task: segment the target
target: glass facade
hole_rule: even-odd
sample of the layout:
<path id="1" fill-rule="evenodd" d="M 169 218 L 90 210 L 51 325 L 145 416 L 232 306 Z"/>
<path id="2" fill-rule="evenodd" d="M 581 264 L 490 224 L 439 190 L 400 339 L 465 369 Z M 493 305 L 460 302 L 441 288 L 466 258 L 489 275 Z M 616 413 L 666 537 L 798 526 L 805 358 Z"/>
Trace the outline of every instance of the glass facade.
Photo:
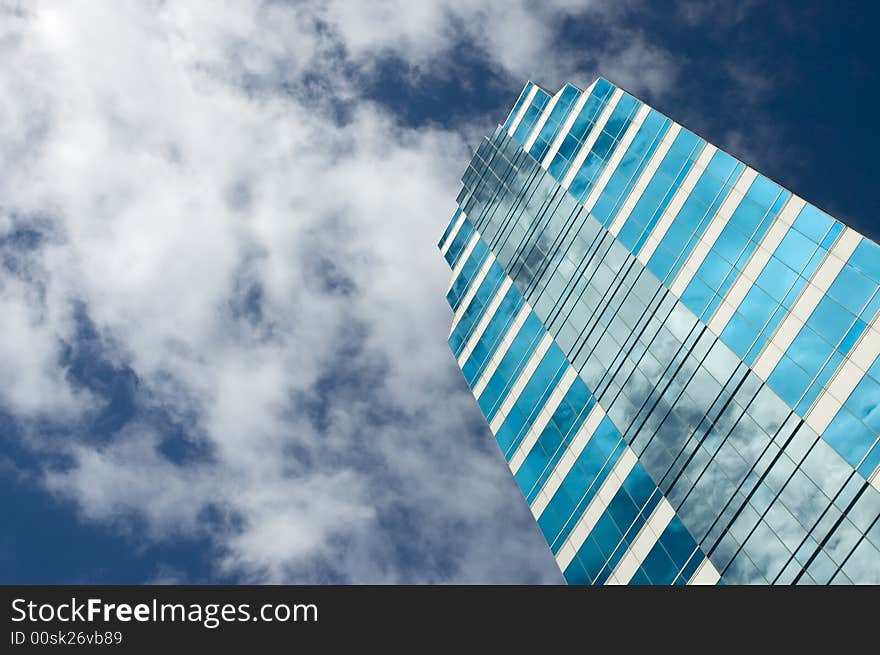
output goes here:
<path id="1" fill-rule="evenodd" d="M 463 176 L 457 209 L 438 245 L 453 272 L 447 299 L 454 313 L 449 344 L 513 474 L 567 581 L 573 584 L 803 584 L 880 583 L 880 247 L 602 78 L 583 91 L 569 84 L 553 95 L 529 81 L 505 122 L 481 142 Z"/>

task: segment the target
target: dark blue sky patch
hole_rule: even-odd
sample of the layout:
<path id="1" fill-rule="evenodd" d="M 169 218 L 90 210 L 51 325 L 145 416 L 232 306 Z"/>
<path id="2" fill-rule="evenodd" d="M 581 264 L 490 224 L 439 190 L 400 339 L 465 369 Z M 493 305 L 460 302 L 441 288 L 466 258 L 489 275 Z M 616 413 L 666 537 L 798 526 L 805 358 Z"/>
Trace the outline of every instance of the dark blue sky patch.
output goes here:
<path id="1" fill-rule="evenodd" d="M 28 217 L 13 216 L 12 219 L 16 225 L 12 230 L 0 236 L 0 276 L 12 276 L 25 282 L 37 293 L 41 300 L 45 293 L 45 284 L 33 270 L 35 263 L 34 256 L 45 243 L 47 239 L 46 232 L 37 225 L 45 220 L 37 216 L 36 224 L 32 224 Z"/>
<path id="2" fill-rule="evenodd" d="M 75 466 L 75 460 L 67 453 L 50 449 L 28 447 L 29 441 L 29 433 L 37 433 L 42 440 L 63 440 L 68 433 L 68 428 L 53 422 L 50 418 L 32 419 L 27 426 L 6 408 L 0 407 L 0 460 L 0 475 L 7 474 L 40 475 L 43 470 L 67 470 Z"/>
<path id="3" fill-rule="evenodd" d="M 294 393 L 291 400 L 291 418 L 304 414 L 308 417 L 318 433 L 325 433 L 329 427 L 330 418 L 329 412 L 333 405 L 334 397 L 349 392 L 345 383 L 337 377 L 343 371 L 347 371 L 350 362 L 356 359 L 363 349 L 367 334 L 367 327 L 362 323 L 354 321 L 343 322 L 336 335 L 336 347 L 332 354 L 332 361 L 324 362 L 321 368 L 321 373 L 313 386 L 307 392 L 299 391 Z"/>
<path id="4" fill-rule="evenodd" d="M 60 365 L 66 369 L 68 382 L 74 387 L 88 389 L 94 396 L 102 400 L 102 407 L 97 413 L 87 419 L 87 425 L 81 426 L 84 439 L 102 444 L 107 441 L 135 417 L 138 411 L 139 381 L 134 371 L 129 366 L 113 364 L 107 357 L 108 345 L 102 338 L 88 314 L 86 307 L 80 303 L 74 309 L 76 330 L 71 341 L 63 343 L 60 356 Z"/>
<path id="5" fill-rule="evenodd" d="M 318 46 L 307 60 L 292 62 L 285 58 L 278 58 L 269 65 L 250 66 L 250 50 L 254 45 L 233 38 L 227 45 L 226 60 L 230 65 L 228 70 L 217 70 L 205 69 L 209 74 L 234 83 L 251 99 L 282 95 L 290 97 L 309 110 L 319 112 L 340 126 L 348 124 L 352 119 L 356 104 L 355 100 L 345 96 L 344 90 L 338 88 L 333 78 L 342 77 L 350 79 L 356 76 L 356 66 L 349 60 L 344 45 L 330 27 L 322 20 L 300 16 L 304 20 L 308 20 L 317 38 Z"/>
<path id="6" fill-rule="evenodd" d="M 56 426 L 47 420 L 38 429 L 45 437 L 51 429 L 58 433 L 60 441 L 65 438 L 76 438 L 95 445 L 109 443 L 128 425 L 136 421 L 160 435 L 158 450 L 168 460 L 180 466 L 188 466 L 211 461 L 215 453 L 207 436 L 197 431 L 197 416 L 180 416 L 177 410 L 174 415 L 157 403 L 142 386 L 136 373 L 128 366 L 115 364 L 106 357 L 108 345 L 96 329 L 84 305 L 80 304 L 75 309 L 76 332 L 71 342 L 64 344 L 61 353 L 61 364 L 67 371 L 68 380 L 73 387 L 87 389 L 99 400 L 99 410 L 86 416 L 83 425 Z"/>
<path id="7" fill-rule="evenodd" d="M 353 118 L 357 100 L 345 96 L 337 88 L 333 78 L 340 76 L 350 80 L 356 76 L 356 66 L 350 61 L 343 43 L 326 22 L 318 18 L 311 21 L 316 34 L 320 39 L 320 46 L 310 63 L 296 82 L 288 82 L 284 88 L 286 93 L 298 99 L 305 107 L 329 117 L 338 125 L 343 126 L 349 124 Z"/>
<path id="8" fill-rule="evenodd" d="M 377 507 L 376 529 L 388 536 L 388 546 L 395 569 L 403 579 L 424 579 L 436 583 L 451 579 L 457 573 L 457 563 L 460 559 L 460 546 L 455 539 L 443 539 L 444 548 L 438 548 L 438 543 L 430 537 L 430 531 L 437 528 L 434 517 L 427 516 L 418 506 L 397 501 Z M 443 527 L 447 535 L 467 535 L 464 524 L 454 521 Z"/>
<path id="9" fill-rule="evenodd" d="M 302 235 L 302 240 L 297 246 L 295 262 L 299 268 L 306 288 L 321 295 L 330 296 L 348 297 L 358 292 L 358 283 L 352 269 L 358 268 L 362 275 L 364 266 L 369 266 L 369 259 L 362 253 L 353 253 L 351 245 L 354 241 L 352 233 L 356 228 L 343 216 L 336 214 L 329 214 L 307 228 Z"/>
<path id="10" fill-rule="evenodd" d="M 232 289 L 223 309 L 229 321 L 229 339 L 234 340 L 240 338 L 251 340 L 256 338 L 261 341 L 267 341 L 276 336 L 277 326 L 266 313 L 266 303 L 265 290 L 261 280 L 259 270 L 260 262 L 266 254 L 258 249 L 254 248 L 245 253 L 234 275 Z"/>
<path id="11" fill-rule="evenodd" d="M 160 436 L 158 451 L 165 458 L 180 467 L 191 467 L 213 463 L 216 457 L 216 449 L 210 439 L 205 435 L 199 433 L 194 421 L 186 423 L 172 417 L 160 408 L 152 408 L 145 411 L 143 418 Z"/>
<path id="12" fill-rule="evenodd" d="M 317 464 L 316 458 L 313 449 L 300 442 L 291 440 L 282 447 L 282 456 L 284 457 L 286 468 L 286 473 L 290 475 L 296 475 L 305 470 L 312 470 Z M 315 405 L 312 405 L 312 410 L 317 416 L 318 409 Z M 326 423 L 326 411 L 323 417 L 319 418 Z M 306 405 L 309 405 L 309 401 L 306 401 Z"/>
<path id="13" fill-rule="evenodd" d="M 244 527 L 244 522 L 241 516 L 217 504 L 209 504 L 201 509 L 198 516 L 198 521 L 201 528 L 205 534 L 218 534 L 241 531 Z"/>
<path id="14" fill-rule="evenodd" d="M 342 571 L 338 561 L 321 553 L 317 554 L 306 562 L 291 565 L 287 572 L 291 584 L 314 584 L 335 585 L 363 583 L 363 579 L 351 579 Z M 337 533 L 326 536 L 327 551 L 331 553 L 342 553 L 343 558 L 347 552 L 356 547 L 350 536 Z"/>
<path id="15" fill-rule="evenodd" d="M 103 410 L 95 419 L 91 427 L 91 432 L 99 434 L 114 434 L 124 427 L 137 412 L 137 398 L 139 387 L 139 379 L 132 370 L 128 367 L 117 370 L 107 370 L 110 374 L 104 391 L 107 402 Z"/>
<path id="16" fill-rule="evenodd" d="M 80 520 L 69 505 L 60 503 L 28 482 L 15 477 L 0 469 L 0 521 L 5 526 L 15 528 L 0 530 L 0 581 L 4 584 L 141 584 L 150 581 L 171 564 L 175 570 L 185 571 L 185 583 L 235 583 L 235 578 L 216 572 L 208 555 L 214 547 L 207 538 L 177 539 L 173 542 L 147 545 L 142 539 L 119 534 L 115 529 Z"/>
<path id="17" fill-rule="evenodd" d="M 304 262 L 304 272 L 307 285 L 324 295 L 349 296 L 356 292 L 357 285 L 353 276 L 346 271 L 344 265 L 327 255 L 320 253 L 315 253 Z"/>
<path id="18" fill-rule="evenodd" d="M 259 325 L 263 320 L 264 293 L 263 286 L 257 281 L 242 281 L 229 303 L 233 317 L 237 319 L 242 319 L 254 326 Z"/>
<path id="19" fill-rule="evenodd" d="M 388 363 L 382 353 L 369 350 L 367 342 L 368 326 L 350 317 L 342 322 L 335 335 L 336 346 L 328 361 L 323 362 L 320 375 L 309 391 L 295 394 L 292 400 L 291 414 L 298 415 L 303 411 L 320 434 L 330 429 L 330 410 L 335 407 L 349 407 L 366 421 L 365 432 L 401 421 L 404 417 L 400 408 L 396 407 L 386 390 L 385 381 L 388 371 Z"/>
<path id="20" fill-rule="evenodd" d="M 356 107 L 356 102 L 348 98 L 341 97 L 339 90 L 335 88 L 332 80 L 323 72 L 316 70 L 311 70 L 305 72 L 296 88 L 288 87 L 286 92 L 301 101 L 305 107 L 329 117 L 336 125 L 343 126 L 350 124 L 353 119 Z M 339 67 L 349 69 L 349 75 L 353 74 L 350 65 L 340 61 Z"/>
<path id="21" fill-rule="evenodd" d="M 18 252 L 29 252 L 37 249 L 45 241 L 45 235 L 39 230 L 30 226 L 21 226 L 16 228 L 0 237 L 0 250 Z"/>
<path id="22" fill-rule="evenodd" d="M 505 111 L 506 104 L 512 106 L 519 92 L 511 93 L 511 84 L 504 73 L 497 70 L 484 55 L 466 41 L 450 49 L 448 67 L 426 69 L 410 65 L 394 54 L 388 54 L 381 58 L 368 76 L 363 77 L 361 82 L 365 96 L 386 108 L 406 127 L 417 128 L 437 124 L 449 128 L 483 115 L 493 116 Z M 504 122 L 504 115 L 497 122 Z"/>
<path id="23" fill-rule="evenodd" d="M 0 443 L 3 455 L 0 465 L 0 494 L 4 499 L 0 515 L 3 525 L 15 527 L 0 534 L 0 582 L 37 584 L 64 583 L 135 584 L 149 581 L 173 562 L 173 569 L 185 571 L 189 582 L 218 581 L 218 574 L 212 570 L 208 538 L 176 538 L 171 542 L 148 545 L 139 538 L 138 516 L 123 516 L 108 527 L 80 520 L 69 504 L 58 502 L 36 483 L 45 471 L 65 471 L 76 465 L 67 448 L 75 438 L 98 445 L 108 442 L 133 419 L 151 421 L 164 437 L 159 448 L 167 458 L 181 465 L 207 461 L 210 454 L 201 441 L 195 441 L 161 409 L 142 410 L 144 392 L 130 367 L 114 365 L 106 356 L 107 344 L 101 337 L 82 304 L 75 309 L 76 332 L 73 339 L 62 346 L 61 359 L 71 385 L 87 389 L 103 403 L 81 426 L 60 423 L 52 417 L 31 418 L 24 426 L 14 414 L 0 408 Z"/>

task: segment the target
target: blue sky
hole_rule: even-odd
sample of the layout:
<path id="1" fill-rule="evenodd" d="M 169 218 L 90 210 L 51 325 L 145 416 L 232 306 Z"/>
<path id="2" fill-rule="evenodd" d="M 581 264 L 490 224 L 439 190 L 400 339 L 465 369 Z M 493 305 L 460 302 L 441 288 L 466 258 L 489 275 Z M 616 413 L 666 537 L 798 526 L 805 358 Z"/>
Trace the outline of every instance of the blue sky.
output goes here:
<path id="1" fill-rule="evenodd" d="M 449 218 L 471 147 L 503 119 L 527 78 L 553 90 L 567 80 L 584 87 L 601 74 L 875 240 L 880 236 L 874 158 L 879 146 L 873 106 L 880 75 L 873 18 L 858 3 L 600 2 L 328 2 L 239 2 L 220 11 L 214 4 L 0 2 L 0 249 L 0 492 L 0 581 L 8 583 L 275 582 L 561 582 L 561 577 L 445 345 L 451 313 L 443 300 L 449 273 L 434 246 Z"/>

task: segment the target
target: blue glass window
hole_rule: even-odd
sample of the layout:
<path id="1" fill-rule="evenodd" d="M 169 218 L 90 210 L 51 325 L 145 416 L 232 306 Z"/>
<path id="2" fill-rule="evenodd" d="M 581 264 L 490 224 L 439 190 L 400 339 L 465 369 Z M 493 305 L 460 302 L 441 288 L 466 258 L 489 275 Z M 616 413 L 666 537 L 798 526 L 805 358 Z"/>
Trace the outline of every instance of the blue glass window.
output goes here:
<path id="1" fill-rule="evenodd" d="M 594 144 L 569 186 L 569 192 L 580 202 L 584 202 L 604 169 L 620 138 L 629 126 L 641 103 L 625 92 L 621 97 L 602 132 Z"/>
<path id="2" fill-rule="evenodd" d="M 535 125 L 541 117 L 544 108 L 550 100 L 549 94 L 542 89 L 538 89 L 531 103 L 527 109 L 525 114 L 514 132 L 513 137 L 519 144 L 524 144 L 528 139 Z"/>
<path id="3" fill-rule="evenodd" d="M 718 151 L 714 155 L 675 217 L 658 247 L 667 251 L 653 263 L 649 262 L 649 267 L 662 280 L 668 284 L 672 281 L 687 258 L 741 173 L 744 166 L 725 153 Z M 702 278 L 714 289 L 721 279 L 713 284 L 713 279 Z M 710 273 L 712 264 L 707 265 Z"/>
<path id="4" fill-rule="evenodd" d="M 841 409 L 823 434 L 823 438 L 853 467 L 857 467 L 874 444 L 877 439 L 877 435 L 873 433 L 847 409 Z M 867 475 L 874 471 L 872 467 Z"/>
<path id="5" fill-rule="evenodd" d="M 462 314 L 459 321 L 448 340 L 449 345 L 456 357 L 461 354 L 473 329 L 480 321 L 486 309 L 503 281 L 505 274 L 503 269 L 497 260 L 492 265 Z"/>
<path id="6" fill-rule="evenodd" d="M 506 393 L 524 367 L 541 337 L 546 333 L 539 319 L 532 312 L 523 324 L 498 366 L 496 370 L 478 399 L 478 404 L 490 423 Z"/>
<path id="7" fill-rule="evenodd" d="M 548 171 L 558 182 L 563 179 L 571 162 L 575 157 L 586 136 L 592 129 L 596 120 L 616 87 L 600 78 L 592 90 L 578 115 L 575 119 L 568 133 L 561 143 L 559 150 L 548 167 Z"/>
<path id="8" fill-rule="evenodd" d="M 634 254 L 638 254 L 648 235 L 653 229 L 660 217 L 692 166 L 706 142 L 687 130 L 681 129 L 672 146 L 666 154 L 626 221 L 618 236 L 619 240 Z"/>
<path id="9" fill-rule="evenodd" d="M 508 116 L 504 124 L 504 129 L 507 130 L 515 119 L 534 85 L 531 81 L 527 82 L 515 104 Z"/>
<path id="10" fill-rule="evenodd" d="M 619 458 L 625 446 L 617 430 L 609 418 L 605 417 L 599 425 L 538 521 L 539 525 L 553 552 L 557 553 L 576 523 L 577 519 L 589 503 Z"/>
<path id="11" fill-rule="evenodd" d="M 853 254 L 850 258 L 849 262 L 876 283 L 880 283 L 880 246 L 868 240 L 862 240 L 856 248 Z"/>
<path id="12" fill-rule="evenodd" d="M 459 305 L 488 256 L 489 250 L 485 242 L 480 239 L 476 244 L 461 270 L 452 285 L 446 297 L 453 311 L 457 310 Z"/>
<path id="13" fill-rule="evenodd" d="M 554 341 L 522 390 L 496 437 L 509 462 L 538 413 L 554 390 L 568 363 L 564 354 Z"/>
<path id="14" fill-rule="evenodd" d="M 660 543 L 658 541 L 648 554 L 643 562 L 641 567 L 649 578 L 652 584 L 659 585 L 668 585 L 672 583 L 679 573 L 679 569 L 672 561 Z"/>
<path id="15" fill-rule="evenodd" d="M 438 248 L 442 249 L 446 241 L 459 218 L 462 210 L 458 207 L 452 218 L 448 224 L 438 244 Z"/>
<path id="16" fill-rule="evenodd" d="M 554 141 L 581 94 L 577 88 L 570 85 L 566 85 L 549 116 L 529 151 L 533 158 L 541 162 Z"/>
<path id="17" fill-rule="evenodd" d="M 841 225 L 810 205 L 806 205 L 785 235 L 721 335 L 722 340 L 749 364 L 753 364 L 765 344 L 791 308 L 805 286 L 827 254 L 825 244 L 830 247 L 841 231 Z M 712 312 L 704 312 L 703 316 L 707 320 Z"/>
<path id="18" fill-rule="evenodd" d="M 694 276 L 701 282 L 691 282 L 698 288 L 702 283 L 715 293 L 707 304 L 702 304 L 702 298 L 694 293 L 685 293 L 686 304 L 705 321 L 709 320 L 728 291 L 745 266 L 760 241 L 790 196 L 788 192 L 759 174 L 754 180 Z M 676 261 L 676 266 L 671 267 L 665 278 L 667 284 L 672 281 L 692 248 L 693 244 L 678 248 L 683 252 Z M 732 175 L 728 179 L 727 193 L 743 170 L 741 164 L 737 164 Z M 712 211 L 713 215 L 724 198 L 719 198 Z M 672 242 L 674 252 L 678 244 Z"/>
<path id="19" fill-rule="evenodd" d="M 552 416 L 551 420 L 524 461 L 517 473 L 516 478 L 529 503 L 533 501 L 596 402 L 581 379 L 577 377 Z"/>
<path id="20" fill-rule="evenodd" d="M 515 286 L 511 285 L 502 301 L 474 348 L 464 365 L 462 370 L 469 385 L 473 388 L 512 323 L 522 307 L 524 300 Z"/>
<path id="21" fill-rule="evenodd" d="M 606 227 L 612 223 L 619 209 L 632 189 L 671 124 L 670 120 L 658 112 L 651 110 L 593 207 L 592 214 Z"/>
<path id="22" fill-rule="evenodd" d="M 474 229 L 469 220 L 465 219 L 447 251 L 444 256 L 451 269 L 455 267 L 459 257 L 465 249 L 474 233 Z"/>

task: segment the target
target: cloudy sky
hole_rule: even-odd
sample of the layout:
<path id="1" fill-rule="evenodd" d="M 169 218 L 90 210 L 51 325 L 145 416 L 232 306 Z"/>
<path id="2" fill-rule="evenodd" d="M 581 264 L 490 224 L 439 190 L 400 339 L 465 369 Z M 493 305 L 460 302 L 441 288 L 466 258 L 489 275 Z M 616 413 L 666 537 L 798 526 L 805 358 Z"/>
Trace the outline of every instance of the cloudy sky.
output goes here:
<path id="1" fill-rule="evenodd" d="M 453 212 L 460 178 L 476 142 L 502 122 L 527 78 L 553 90 L 566 80 L 586 87 L 599 73 L 848 223 L 877 239 L 876 153 L 880 147 L 873 102 L 879 82 L 874 20 L 840 1 L 824 8 L 776 3 L 589 1 L 376 0 L 180 2 L 0 0 L 0 522 L 0 582 L 558 583 L 560 575 L 445 344 L 451 315 L 444 298 L 450 273 L 434 246 Z"/>

